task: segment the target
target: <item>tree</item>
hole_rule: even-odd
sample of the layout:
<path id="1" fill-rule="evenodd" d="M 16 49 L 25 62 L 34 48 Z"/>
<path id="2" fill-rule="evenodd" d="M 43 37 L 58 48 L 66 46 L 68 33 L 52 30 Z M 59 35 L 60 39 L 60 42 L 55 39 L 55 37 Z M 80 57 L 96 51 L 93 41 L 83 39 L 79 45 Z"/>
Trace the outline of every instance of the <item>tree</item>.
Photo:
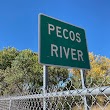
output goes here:
<path id="1" fill-rule="evenodd" d="M 12 62 L 11 68 L 6 68 L 5 71 L 4 77 L 5 76 L 4 80 L 7 84 L 9 86 L 5 89 L 11 94 L 16 93 L 22 93 L 25 87 L 25 90 L 27 85 L 28 85 L 28 89 L 33 87 L 36 88 L 41 86 L 42 84 L 42 67 L 39 63 L 38 65 L 38 56 L 35 52 L 34 54 L 31 50 L 22 50 L 24 51 L 20 51 L 18 55 L 16 57 Z"/>
<path id="2" fill-rule="evenodd" d="M 59 82 L 60 81 L 65 81 L 68 76 L 68 70 L 65 68 L 55 67 L 52 66 L 48 67 L 49 81 L 49 86 L 55 85 L 54 86 L 56 85 L 56 87 Z"/>
<path id="3" fill-rule="evenodd" d="M 87 82 L 86 82 L 88 86 L 89 84 L 89 87 L 91 82 L 91 86 L 95 86 L 93 85 L 95 84 L 96 85 L 100 85 L 104 86 L 109 84 L 110 82 L 110 77 L 109 73 L 110 67 L 110 59 L 107 58 L 99 55 L 94 55 L 93 53 L 89 53 L 91 68 L 91 70 L 89 71 L 87 71 Z"/>
<path id="4" fill-rule="evenodd" d="M 6 70 L 5 69 L 8 67 L 12 68 L 11 67 L 12 62 L 18 54 L 19 53 L 17 49 L 16 51 L 16 49 L 12 47 L 13 48 L 9 47 L 8 48 L 4 48 L 1 52 L 0 50 L 0 69 L 4 70 L 2 69 Z"/>
<path id="5" fill-rule="evenodd" d="M 92 87 L 96 85 L 102 85 L 100 84 L 105 85 L 109 84 L 110 80 L 110 59 L 103 56 L 97 55 L 92 54 L 94 53 L 89 53 L 89 56 L 91 68 L 90 70 L 86 70 L 85 72 L 86 76 L 86 86 L 88 86 Z M 74 75 L 74 77 L 76 77 L 80 79 L 80 70 L 78 69 L 72 69 L 72 71 Z"/>

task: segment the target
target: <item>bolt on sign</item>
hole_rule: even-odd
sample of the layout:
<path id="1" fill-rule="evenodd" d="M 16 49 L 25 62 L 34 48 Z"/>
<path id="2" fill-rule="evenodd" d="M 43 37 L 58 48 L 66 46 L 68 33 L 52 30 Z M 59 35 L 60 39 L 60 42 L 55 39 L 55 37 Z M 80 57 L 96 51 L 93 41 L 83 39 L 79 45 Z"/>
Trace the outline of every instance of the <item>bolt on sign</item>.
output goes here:
<path id="1" fill-rule="evenodd" d="M 59 66 L 77 68 L 90 69 L 90 66 L 88 54 L 86 40 L 85 32 L 84 29 L 80 28 L 70 24 L 64 22 L 48 16 L 43 14 L 40 14 L 39 17 L 39 61 L 41 64 L 48 65 L 52 65 Z"/>

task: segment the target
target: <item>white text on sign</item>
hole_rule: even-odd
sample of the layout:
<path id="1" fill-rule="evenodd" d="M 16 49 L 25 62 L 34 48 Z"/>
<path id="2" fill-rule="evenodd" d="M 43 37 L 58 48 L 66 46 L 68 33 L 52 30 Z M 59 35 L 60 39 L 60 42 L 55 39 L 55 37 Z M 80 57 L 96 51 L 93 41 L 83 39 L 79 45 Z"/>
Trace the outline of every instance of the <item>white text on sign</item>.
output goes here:
<path id="1" fill-rule="evenodd" d="M 83 52 L 80 50 L 75 49 L 71 48 L 67 48 L 63 46 L 59 46 L 59 48 L 57 45 L 53 44 L 51 44 L 51 56 L 60 57 L 60 58 L 65 57 L 66 59 L 70 58 L 69 56 L 71 56 L 72 61 L 73 60 L 82 61 L 84 61 L 83 56 Z M 56 37 L 63 38 L 67 40 L 75 41 L 79 43 L 81 43 L 80 33 L 76 32 L 76 34 L 74 31 L 66 29 L 61 29 L 63 28 L 59 26 L 55 26 L 52 24 L 48 24 L 48 34 L 51 35 L 52 35 L 52 32 L 55 32 L 56 33 Z"/>

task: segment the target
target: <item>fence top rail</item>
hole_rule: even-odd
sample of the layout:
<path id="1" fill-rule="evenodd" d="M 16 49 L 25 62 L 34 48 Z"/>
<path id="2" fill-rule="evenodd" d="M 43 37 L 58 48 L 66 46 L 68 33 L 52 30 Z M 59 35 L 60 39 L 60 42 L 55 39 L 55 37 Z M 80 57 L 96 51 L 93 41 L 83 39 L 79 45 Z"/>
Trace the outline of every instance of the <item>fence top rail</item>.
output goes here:
<path id="1" fill-rule="evenodd" d="M 104 94 L 109 95 L 110 95 L 110 86 L 105 86 L 103 87 L 89 88 L 79 89 L 73 90 L 61 91 L 57 92 L 56 90 L 56 92 L 41 94 L 35 94 L 31 95 L 17 96 L 2 97 L 0 97 L 0 101 L 7 100 L 21 100 L 28 99 L 41 98 L 45 98 L 58 97 L 73 96 L 82 96 L 97 95 L 106 95 Z"/>

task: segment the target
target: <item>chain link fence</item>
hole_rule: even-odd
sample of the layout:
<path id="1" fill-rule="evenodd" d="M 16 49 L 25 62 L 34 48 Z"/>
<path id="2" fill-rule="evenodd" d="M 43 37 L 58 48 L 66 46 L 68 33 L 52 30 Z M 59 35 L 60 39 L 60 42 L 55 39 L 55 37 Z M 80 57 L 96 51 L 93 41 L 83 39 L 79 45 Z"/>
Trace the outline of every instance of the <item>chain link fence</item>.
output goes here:
<path id="1" fill-rule="evenodd" d="M 48 93 L 44 94 L 43 93 L 35 94 L 34 93 L 30 95 L 17 96 L 9 97 L 2 97 L 0 100 L 0 110 L 43 110 L 44 103 L 46 107 L 46 110 L 84 110 L 84 96 L 87 100 L 87 104 L 86 102 L 87 109 L 92 110 L 109 110 L 110 108 L 110 87 L 108 86 L 104 87 L 102 87 L 94 88 L 83 89 L 69 90 L 65 91 L 57 89 L 56 88 L 51 90 L 49 89 Z M 44 102 L 45 100 L 45 103 Z"/>
<path id="2" fill-rule="evenodd" d="M 85 87 L 82 86 L 83 81 L 82 83 L 81 75 L 79 74 L 80 72 L 78 74 L 74 74 L 69 71 L 68 75 L 67 73 L 66 75 L 63 68 L 61 72 L 65 74 L 60 74 L 58 73 L 59 69 L 50 69 L 48 70 L 49 74 L 49 79 L 48 85 L 46 88 L 45 92 L 44 93 L 43 86 L 39 87 L 35 87 L 33 86 L 29 87 L 29 85 L 24 84 L 22 92 L 18 94 L 16 93 L 9 95 L 11 96 L 6 95 L 6 94 L 0 97 L 0 110 L 110 110 L 110 77 L 108 74 L 102 77 L 95 77 L 96 79 L 90 76 L 85 73 L 86 77 L 84 81 Z M 58 72 L 57 76 L 54 74 L 55 70 L 57 74 Z M 68 70 L 65 71 L 68 72 Z"/>

